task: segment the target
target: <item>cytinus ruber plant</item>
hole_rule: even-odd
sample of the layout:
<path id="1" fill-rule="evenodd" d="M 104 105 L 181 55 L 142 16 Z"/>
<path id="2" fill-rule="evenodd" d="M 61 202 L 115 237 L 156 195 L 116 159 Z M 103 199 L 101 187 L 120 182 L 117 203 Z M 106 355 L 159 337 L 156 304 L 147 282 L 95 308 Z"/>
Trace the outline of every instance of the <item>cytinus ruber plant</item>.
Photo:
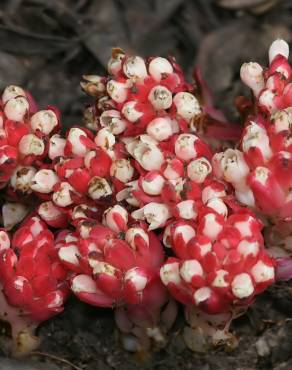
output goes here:
<path id="1" fill-rule="evenodd" d="M 230 149 L 214 156 L 213 150 L 220 140 L 233 140 L 238 137 L 239 129 L 229 125 L 222 114 L 213 108 L 212 99 L 197 70 L 195 74 L 197 84 L 186 83 L 182 70 L 172 58 L 155 57 L 147 59 L 128 55 L 116 48 L 108 65 L 109 77 L 85 76 L 81 87 L 96 100 L 85 112 L 86 127 L 73 126 L 61 136 L 60 115 L 55 107 L 39 110 L 27 91 L 17 86 L 6 87 L 1 100 L 0 125 L 0 184 L 5 202 L 2 208 L 3 227 L 0 232 L 0 281 L 3 289 L 0 298 L 1 318 L 11 323 L 14 353 L 26 352 L 37 342 L 31 339 L 33 331 L 38 324 L 62 310 L 64 301 L 70 289 L 81 300 L 94 306 L 114 308 L 116 321 L 125 348 L 132 351 L 148 349 L 153 342 L 159 347 L 166 343 L 166 335 L 176 316 L 176 300 L 185 305 L 185 316 L 190 326 L 185 329 L 184 336 L 190 348 L 201 351 L 213 344 L 225 343 L 232 344 L 232 337 L 228 330 L 231 320 L 245 311 L 255 298 L 275 280 L 275 262 L 265 251 L 261 222 L 249 209 L 236 203 L 234 191 L 239 201 L 283 224 L 282 229 L 287 233 L 287 222 L 291 217 L 291 156 L 290 67 L 287 61 L 288 51 L 284 41 L 275 41 L 270 50 L 271 67 L 264 71 L 257 63 L 243 66 L 242 77 L 253 89 L 255 96 L 253 114 L 248 117 L 241 143 L 241 150 Z M 34 206 L 34 213 L 19 226 L 15 228 Z M 29 338 L 31 342 L 24 342 L 21 338 Z"/>
<path id="2" fill-rule="evenodd" d="M 159 346 L 165 343 L 164 333 L 171 326 L 176 315 L 176 308 L 173 302 L 170 302 L 167 292 L 159 278 L 159 269 L 164 260 L 164 253 L 163 248 L 157 236 L 152 232 L 147 231 L 147 226 L 142 223 L 132 222 L 125 208 L 119 205 L 115 205 L 104 212 L 103 225 L 90 218 L 80 218 L 75 232 L 66 231 L 61 232 L 57 238 L 57 243 L 60 259 L 68 269 L 75 273 L 71 280 L 71 288 L 78 298 L 87 303 L 100 307 L 115 307 L 116 322 L 122 333 L 124 333 L 123 340 L 125 348 L 132 350 L 144 349 L 149 347 L 151 337 Z"/>
<path id="3" fill-rule="evenodd" d="M 253 90 L 253 104 L 249 103 L 250 111 L 246 116 L 246 125 L 241 138 L 239 149 L 229 149 L 224 152 L 216 154 L 213 159 L 213 163 L 217 176 L 231 183 L 235 190 L 236 195 L 239 201 L 260 212 L 267 227 L 265 233 L 267 246 L 272 254 L 278 258 L 277 271 L 277 279 L 289 280 L 292 275 L 291 261 L 292 215 L 292 96 L 292 68 L 288 61 L 289 47 L 285 41 L 280 39 L 273 42 L 269 50 L 269 67 L 265 68 L 255 62 L 243 64 L 241 68 L 241 77 L 243 82 Z"/>
<path id="4" fill-rule="evenodd" d="M 25 355 L 38 345 L 38 338 L 34 336 L 34 331 L 39 324 L 62 311 L 64 302 L 69 293 L 69 286 L 66 281 L 68 273 L 59 260 L 53 234 L 38 216 L 29 216 L 11 237 L 4 228 L 0 230 L 0 283 L 1 287 L 0 302 L 0 316 L 2 323 L 6 322 L 10 328 L 8 331 L 12 337 L 1 340 L 2 345 L 15 356 Z"/>
<path id="5" fill-rule="evenodd" d="M 253 112 L 246 117 L 246 124 L 242 136 L 239 149 L 231 149 L 215 155 L 213 161 L 216 175 L 231 183 L 235 190 L 236 195 L 239 201 L 257 210 L 274 223 L 278 221 L 291 221 L 292 215 L 292 142 L 291 138 L 292 132 L 292 70 L 288 61 L 289 49 L 288 44 L 282 40 L 275 40 L 269 50 L 269 68 L 264 68 L 257 63 L 245 63 L 241 68 L 241 77 L 243 82 L 252 89 L 254 102 Z"/>

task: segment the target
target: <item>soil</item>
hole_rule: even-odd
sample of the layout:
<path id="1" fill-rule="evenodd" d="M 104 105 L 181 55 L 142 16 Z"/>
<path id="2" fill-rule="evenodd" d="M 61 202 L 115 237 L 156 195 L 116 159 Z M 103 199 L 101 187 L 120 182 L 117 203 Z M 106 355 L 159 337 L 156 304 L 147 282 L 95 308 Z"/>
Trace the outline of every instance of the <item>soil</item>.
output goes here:
<path id="1" fill-rule="evenodd" d="M 215 102 L 232 121 L 238 121 L 238 116 L 233 104 L 235 97 L 246 92 L 239 80 L 239 69 L 242 62 L 252 60 L 266 62 L 266 50 L 273 39 L 280 36 L 292 42 L 292 0 L 93 0 L 1 0 L 0 5 L 0 89 L 11 83 L 22 85 L 31 91 L 41 108 L 53 103 L 61 108 L 64 122 L 66 126 L 82 122 L 82 112 L 88 101 L 79 87 L 80 75 L 105 73 L 106 62 L 113 46 L 119 46 L 130 52 L 146 55 L 174 55 L 191 78 L 194 65 L 198 65 L 214 94 Z M 182 311 L 170 334 L 168 345 L 162 350 L 151 353 L 130 354 L 122 349 L 111 311 L 90 307 L 72 298 L 67 304 L 64 313 L 42 325 L 37 332 L 43 343 L 28 360 L 11 360 L 0 356 L 0 370 L 82 370 L 125 370 L 144 369 L 167 370 L 176 369 L 221 370 L 250 370 L 263 369 L 292 370 L 292 283 L 281 283 L 272 287 L 258 299 L 245 315 L 233 323 L 232 330 L 239 339 L 239 347 L 230 353 L 219 348 L 205 354 L 193 353 L 186 348 L 181 336 L 184 325 Z"/>

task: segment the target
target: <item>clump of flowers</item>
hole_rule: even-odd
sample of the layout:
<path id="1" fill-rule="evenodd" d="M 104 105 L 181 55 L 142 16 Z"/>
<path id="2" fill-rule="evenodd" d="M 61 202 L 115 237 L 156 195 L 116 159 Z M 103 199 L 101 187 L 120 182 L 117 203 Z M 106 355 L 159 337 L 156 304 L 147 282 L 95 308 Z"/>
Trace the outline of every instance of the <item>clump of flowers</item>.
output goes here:
<path id="1" fill-rule="evenodd" d="M 274 281 L 276 263 L 265 251 L 261 223 L 251 211 L 235 202 L 234 191 L 240 201 L 282 221 L 291 217 L 290 180 L 291 135 L 290 112 L 282 101 L 288 101 L 289 84 L 283 85 L 290 76 L 284 44 L 278 42 L 272 48 L 270 70 L 258 74 L 256 88 L 258 112 L 243 132 L 242 151 L 230 149 L 214 156 L 211 147 L 203 139 L 210 134 L 221 140 L 223 130 L 229 139 L 237 137 L 238 127 L 234 131 L 214 108 L 198 72 L 197 79 L 202 90 L 200 95 L 194 94 L 199 90 L 186 82 L 182 71 L 173 59 L 155 57 L 147 59 L 128 55 L 119 49 L 115 49 L 108 65 L 109 77 L 85 76 L 81 87 L 95 99 L 95 104 L 85 110 L 86 127 L 72 126 L 63 137 L 60 133 L 60 117 L 55 107 L 39 112 L 29 94 L 19 87 L 11 86 L 4 91 L 1 103 L 0 182 L 7 201 L 2 208 L 4 228 L 1 232 L 0 280 L 3 287 L 3 307 L 14 307 L 12 311 L 17 324 L 11 319 L 13 338 L 17 338 L 23 330 L 29 333 L 40 322 L 61 311 L 69 288 L 80 300 L 98 307 L 114 307 L 117 324 L 121 332 L 124 348 L 133 351 L 148 348 L 153 341 L 159 346 L 166 344 L 165 335 L 172 325 L 176 315 L 176 306 L 171 297 L 183 304 L 189 327 L 185 329 L 184 337 L 193 350 L 203 350 L 211 344 L 230 342 L 229 326 L 232 319 L 246 310 L 256 297 Z M 24 201 L 34 206 L 36 212 L 16 229 L 12 229 L 30 212 Z M 251 66 L 242 68 L 242 75 L 248 76 L 259 67 Z M 199 348 L 191 345 L 194 337 L 201 338 Z M 274 89 L 278 92 L 272 99 L 269 91 Z M 7 230 L 16 230 L 11 239 Z M 275 111 L 272 103 L 282 111 Z M 280 90 L 284 97 L 278 100 Z"/>
<path id="2" fill-rule="evenodd" d="M 264 68 L 257 63 L 245 63 L 241 68 L 241 77 L 243 82 L 252 89 L 255 103 L 255 113 L 248 116 L 246 120 L 246 125 L 242 135 L 239 149 L 231 149 L 215 155 L 213 162 L 217 176 L 231 183 L 240 202 L 258 210 L 264 215 L 274 220 L 287 220 L 292 218 L 292 142 L 291 138 L 292 130 L 292 97 L 291 92 L 292 70 L 288 61 L 289 49 L 288 44 L 282 40 L 277 40 L 272 43 L 269 52 L 269 58 L 270 64 L 268 68 Z"/>
<path id="3" fill-rule="evenodd" d="M 59 256 L 64 265 L 74 273 L 71 282 L 71 288 L 78 298 L 85 302 L 98 307 L 115 307 L 116 321 L 119 328 L 124 333 L 123 340 L 125 348 L 133 351 L 143 347 L 144 349 L 149 347 L 151 337 L 160 345 L 165 343 L 164 331 L 171 326 L 176 314 L 176 307 L 170 302 L 165 289 L 159 278 L 159 269 L 164 260 L 164 253 L 163 248 L 158 238 L 152 231 L 148 232 L 145 224 L 131 221 L 125 208 L 118 204 L 106 210 L 103 216 L 103 225 L 92 219 L 81 217 L 77 223 L 76 232 L 61 231 L 56 241 L 59 251 Z M 163 317 L 167 316 L 168 320 Z"/>
<path id="4" fill-rule="evenodd" d="M 54 240 L 54 236 L 43 221 L 38 216 L 29 216 L 20 226 L 13 236 L 9 235 L 5 229 L 0 229 L 0 283 L 1 287 L 0 302 L 0 316 L 2 323 L 6 322 L 10 327 L 10 339 L 5 338 L 4 348 L 17 356 L 26 354 L 37 346 L 38 340 L 34 335 L 34 331 L 39 324 L 62 311 L 64 302 L 69 293 L 69 287 L 66 281 L 68 273 L 58 258 L 58 252 Z"/>

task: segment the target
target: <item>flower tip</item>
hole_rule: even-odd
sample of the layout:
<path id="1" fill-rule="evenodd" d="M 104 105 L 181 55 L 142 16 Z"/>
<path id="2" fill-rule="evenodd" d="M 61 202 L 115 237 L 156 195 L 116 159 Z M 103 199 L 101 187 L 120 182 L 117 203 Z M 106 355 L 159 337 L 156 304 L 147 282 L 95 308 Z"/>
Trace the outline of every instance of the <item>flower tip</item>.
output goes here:
<path id="1" fill-rule="evenodd" d="M 269 49 L 269 63 L 271 64 L 276 56 L 280 54 L 281 55 L 288 59 L 289 55 L 289 46 L 287 42 L 285 40 L 281 39 L 276 39 L 271 45 Z"/>

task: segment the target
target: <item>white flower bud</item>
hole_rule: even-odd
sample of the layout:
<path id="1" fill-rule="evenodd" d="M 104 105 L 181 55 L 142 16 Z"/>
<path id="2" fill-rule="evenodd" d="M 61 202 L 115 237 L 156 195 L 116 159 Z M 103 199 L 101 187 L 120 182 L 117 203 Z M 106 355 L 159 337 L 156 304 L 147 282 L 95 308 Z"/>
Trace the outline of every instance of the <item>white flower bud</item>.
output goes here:
<path id="1" fill-rule="evenodd" d="M 125 56 L 121 51 L 120 53 L 116 53 L 113 57 L 112 56 L 109 60 L 107 67 L 108 73 L 114 76 L 115 76 L 121 71 L 122 67 L 122 60 L 123 60 Z"/>
<path id="2" fill-rule="evenodd" d="M 135 239 L 137 235 L 138 236 L 142 238 L 148 246 L 149 244 L 149 237 L 148 235 L 142 228 L 138 227 L 132 227 L 134 228 L 129 228 L 126 233 L 125 238 L 126 242 L 135 250 L 137 249 L 137 247 L 135 243 Z"/>
<path id="3" fill-rule="evenodd" d="M 125 116 L 128 121 L 132 122 L 136 122 L 143 116 L 143 112 L 138 111 L 135 107 L 137 104 L 137 102 L 135 101 L 129 101 L 124 104 L 122 110 L 123 115 Z"/>
<path id="4" fill-rule="evenodd" d="M 129 182 L 132 178 L 134 174 L 134 169 L 131 164 L 130 160 L 126 159 L 116 159 L 112 164 L 110 170 L 110 175 L 116 178 L 120 181 L 124 183 L 125 183 Z"/>
<path id="5" fill-rule="evenodd" d="M 96 176 L 94 176 L 90 181 L 88 185 L 88 193 L 90 197 L 94 200 L 102 198 L 112 194 L 112 190 L 110 185 L 107 181 L 106 179 Z"/>
<path id="6" fill-rule="evenodd" d="M 254 291 L 254 287 L 250 275 L 246 273 L 242 273 L 235 276 L 231 284 L 233 295 L 240 299 L 246 298 L 252 295 Z"/>
<path id="7" fill-rule="evenodd" d="M 186 92 L 179 92 L 174 96 L 173 100 L 175 107 L 176 105 L 177 113 L 178 115 L 188 122 L 195 116 L 201 113 L 201 109 L 198 101 L 195 96 L 190 93 Z"/>
<path id="8" fill-rule="evenodd" d="M 145 220 L 149 223 L 149 227 L 148 230 L 153 230 L 164 226 L 166 221 L 170 218 L 171 215 L 169 209 L 166 205 L 159 203 L 151 202 L 142 208 L 132 212 L 131 216 L 135 219 L 147 219 Z"/>
<path id="9" fill-rule="evenodd" d="M 88 148 L 84 145 L 80 139 L 81 136 L 83 136 L 87 137 L 87 134 L 82 130 L 78 128 L 71 128 L 68 135 L 67 140 L 71 143 L 72 147 L 71 149 L 73 154 L 78 156 L 82 156 L 83 157 L 88 152 Z"/>
<path id="10" fill-rule="evenodd" d="M 207 205 L 207 207 L 211 208 L 219 214 L 225 217 L 227 217 L 228 213 L 228 209 L 223 200 L 219 198 L 211 198 L 213 199 L 209 199 L 206 205 Z"/>
<path id="11" fill-rule="evenodd" d="M 126 124 L 125 120 L 122 119 L 121 116 L 120 112 L 116 110 L 106 110 L 101 114 L 100 118 L 100 122 L 101 126 L 108 128 L 111 133 L 115 135 L 118 135 L 122 133 L 126 128 Z"/>
<path id="12" fill-rule="evenodd" d="M 211 163 L 205 158 L 203 157 L 191 161 L 188 165 L 187 168 L 187 174 L 189 178 L 193 181 L 197 183 L 203 183 L 208 175 L 212 172 L 212 167 Z"/>
<path id="13" fill-rule="evenodd" d="M 269 138 L 265 129 L 259 125 L 254 122 L 250 122 L 252 123 L 246 128 L 245 134 L 242 139 L 242 146 L 243 152 L 247 153 L 250 148 L 256 148 L 260 149 L 262 155 L 265 161 L 267 161 L 271 158 L 272 154 L 272 151 L 270 147 Z"/>
<path id="14" fill-rule="evenodd" d="M 270 112 L 272 112 L 275 110 L 276 106 L 274 100 L 276 96 L 276 94 L 270 90 L 266 89 L 267 90 L 263 90 L 259 97 L 259 104 L 264 107 Z"/>
<path id="15" fill-rule="evenodd" d="M 237 250 L 242 256 L 247 257 L 248 255 L 257 256 L 258 253 L 260 248 L 259 249 L 259 244 L 257 241 L 251 242 L 247 240 L 243 239 L 244 240 L 241 240 L 237 247 Z"/>
<path id="16" fill-rule="evenodd" d="M 17 167 L 12 176 L 10 180 L 11 185 L 14 190 L 16 191 L 20 191 L 24 193 L 31 193 L 31 183 L 34 176 L 36 172 L 36 168 L 29 166 L 20 166 L 18 167 Z"/>
<path id="17" fill-rule="evenodd" d="M 25 91 L 20 87 L 15 85 L 11 85 L 6 87 L 2 95 L 2 101 L 4 105 L 8 100 L 18 97 L 16 96 L 19 96 L 26 97 Z"/>
<path id="18" fill-rule="evenodd" d="M 172 104 L 172 93 L 166 87 L 159 85 L 152 88 L 148 96 L 148 99 L 156 111 L 157 110 L 164 110 L 170 108 Z"/>
<path id="19" fill-rule="evenodd" d="M 273 266 L 269 266 L 260 260 L 252 267 L 251 272 L 251 274 L 253 277 L 256 283 L 262 283 L 271 280 L 273 280 L 275 276 L 275 270 Z"/>
<path id="20" fill-rule="evenodd" d="M 31 181 L 31 189 L 34 191 L 46 194 L 50 193 L 53 189 L 54 185 L 60 180 L 56 174 L 53 170 L 46 169 L 42 169 L 37 172 L 34 176 Z"/>
<path id="21" fill-rule="evenodd" d="M 226 181 L 231 183 L 238 190 L 242 189 L 246 189 L 247 185 L 246 184 L 246 178 L 250 171 L 248 166 L 244 158 L 243 153 L 238 150 L 228 149 L 224 152 L 218 153 L 214 155 L 213 160 L 213 169 L 217 177 L 222 178 Z"/>
<path id="22" fill-rule="evenodd" d="M 190 220 L 194 220 L 197 218 L 197 214 L 196 205 L 194 200 L 186 200 L 177 204 L 177 206 L 176 206 L 180 217 L 184 219 Z"/>
<path id="23" fill-rule="evenodd" d="M 263 68 L 257 63 L 251 62 L 249 63 L 245 63 L 241 66 L 240 73 L 241 80 L 251 89 L 252 89 L 255 96 L 257 97 L 261 90 L 265 87 L 265 83 L 263 73 Z"/>
<path id="24" fill-rule="evenodd" d="M 291 109 L 287 108 L 289 109 L 280 110 L 273 113 L 271 117 L 271 121 L 273 122 L 274 126 L 275 133 L 279 133 L 279 132 L 292 130 L 292 113 Z"/>
<path id="25" fill-rule="evenodd" d="M 55 158 L 64 156 L 64 149 L 66 144 L 66 140 L 62 138 L 61 137 L 60 135 L 56 134 L 50 138 L 49 145 L 49 151 L 48 155 L 51 160 L 54 160 Z"/>
<path id="26" fill-rule="evenodd" d="M 160 195 L 165 182 L 165 179 L 158 173 L 153 173 L 149 172 L 143 179 L 141 183 L 143 191 L 147 194 L 152 195 Z"/>
<path id="27" fill-rule="evenodd" d="M 38 130 L 40 130 L 43 134 L 48 135 L 49 135 L 58 124 L 58 119 L 55 113 L 51 110 L 41 110 L 36 113 L 31 117 L 30 121 L 30 125 L 32 129 L 34 132 Z"/>
<path id="28" fill-rule="evenodd" d="M 7 118 L 14 121 L 23 121 L 29 110 L 29 105 L 28 101 L 25 97 L 21 96 L 17 96 L 17 97 L 11 99 L 7 101 L 4 107 L 4 112 Z"/>
<path id="29" fill-rule="evenodd" d="M 55 191 L 53 194 L 52 198 L 54 202 L 57 206 L 64 207 L 66 207 L 72 204 L 74 202 L 73 201 L 71 197 L 71 192 L 75 191 L 74 190 L 72 186 L 68 183 L 66 182 L 62 182 L 60 185 L 60 186 L 59 190 Z"/>
<path id="30" fill-rule="evenodd" d="M 19 150 L 21 154 L 25 156 L 28 155 L 37 155 L 35 156 L 42 155 L 44 152 L 45 146 L 43 140 L 37 137 L 36 135 L 32 134 L 27 134 L 22 137 L 19 143 Z"/>
<path id="31" fill-rule="evenodd" d="M 29 211 L 29 208 L 25 205 L 21 203 L 5 203 L 2 208 L 2 213 L 3 225 L 6 230 L 10 230 L 17 224 L 22 221 Z"/>
<path id="32" fill-rule="evenodd" d="M 115 144 L 116 140 L 115 141 L 115 136 L 110 132 L 108 128 L 104 128 L 100 130 L 99 130 L 94 140 L 96 144 L 97 145 L 107 150 L 111 149 Z"/>
<path id="33" fill-rule="evenodd" d="M 8 235 L 6 231 L 2 230 L 0 230 L 0 252 L 1 252 L 10 248 L 10 240 Z"/>
<path id="34" fill-rule="evenodd" d="M 165 58 L 159 57 L 155 57 L 157 58 L 153 58 L 149 64 L 149 67 L 148 67 L 150 75 L 157 81 L 159 82 L 164 76 L 165 75 L 173 73 L 173 68 L 170 62 Z"/>
<path id="35" fill-rule="evenodd" d="M 48 202 L 44 202 L 39 206 L 37 211 L 39 216 L 46 222 L 48 222 L 56 220 L 62 214 L 58 208 L 56 207 L 52 201 L 46 201 Z"/>
<path id="36" fill-rule="evenodd" d="M 127 87 L 125 83 L 119 82 L 114 80 L 110 80 L 107 84 L 107 91 L 109 95 L 114 101 L 118 103 L 122 103 L 127 99 L 128 91 Z"/>
<path id="37" fill-rule="evenodd" d="M 220 269 L 216 271 L 216 275 L 215 279 L 212 282 L 212 286 L 219 288 L 224 288 L 229 286 L 228 282 L 226 282 L 224 278 L 229 273 L 226 270 Z"/>
<path id="38" fill-rule="evenodd" d="M 176 285 L 180 284 L 181 280 L 179 269 L 179 263 L 177 262 L 169 262 L 171 263 L 166 263 L 161 267 L 160 272 L 160 276 L 162 283 L 166 286 L 170 283 L 176 284 Z"/>
<path id="39" fill-rule="evenodd" d="M 170 137 L 173 133 L 171 121 L 168 117 L 158 117 L 153 120 L 148 124 L 147 129 L 147 134 L 154 138 L 155 140 L 160 141 L 166 140 L 170 138 Z"/>
<path id="40" fill-rule="evenodd" d="M 128 213 L 125 208 L 119 205 L 115 205 L 115 206 L 109 208 L 104 212 L 103 217 L 103 224 L 107 226 L 114 231 L 117 232 L 123 231 L 124 226 L 127 225 L 128 221 Z M 117 218 L 120 220 L 121 224 L 117 223 Z"/>
<path id="41" fill-rule="evenodd" d="M 202 277 L 204 273 L 201 264 L 196 260 L 188 260 L 184 261 L 180 268 L 180 274 L 184 281 L 188 283 L 191 283 L 193 277 L 196 276 L 200 276 Z"/>
<path id="42" fill-rule="evenodd" d="M 187 161 L 196 158 L 197 154 L 197 152 L 195 148 L 195 143 L 198 139 L 198 137 L 192 134 L 180 134 L 176 140 L 175 145 L 175 153 L 178 158 L 182 160 Z"/>
<path id="43" fill-rule="evenodd" d="M 194 300 L 196 304 L 197 305 L 198 305 L 207 300 L 211 297 L 212 291 L 209 287 L 201 287 L 203 288 L 199 288 L 194 294 Z"/>
<path id="44" fill-rule="evenodd" d="M 147 277 L 142 273 L 140 268 L 138 267 L 134 267 L 126 272 L 125 277 L 125 282 L 130 281 L 134 286 L 137 292 L 139 292 L 143 290 L 146 286 L 148 281 Z"/>
<path id="45" fill-rule="evenodd" d="M 287 60 L 289 56 L 289 46 L 286 41 L 285 41 L 282 39 L 276 39 L 271 45 L 269 49 L 269 63 L 271 64 L 275 57 L 280 54 L 281 55 L 283 55 Z"/>
<path id="46" fill-rule="evenodd" d="M 195 229 L 191 226 L 187 224 L 182 224 L 175 227 L 173 236 L 174 240 L 180 233 L 182 237 L 185 244 L 187 244 L 190 240 L 196 236 L 196 234 Z"/>
<path id="47" fill-rule="evenodd" d="M 144 79 L 147 75 L 147 71 L 144 59 L 138 56 L 129 56 L 131 57 L 127 57 L 123 65 L 123 69 L 124 73 L 128 78 L 139 79 Z"/>
<path id="48" fill-rule="evenodd" d="M 202 200 L 205 205 L 210 199 L 215 198 L 219 198 L 227 196 L 225 190 L 218 190 L 214 187 L 211 185 L 209 185 L 205 187 L 202 192 Z"/>
<path id="49" fill-rule="evenodd" d="M 202 232 L 205 236 L 209 237 L 211 241 L 217 240 L 216 239 L 217 237 L 220 232 L 222 231 L 223 227 L 216 219 L 216 218 L 215 214 L 211 213 L 207 213 L 209 214 L 204 215 L 203 219 L 204 221 L 204 227 L 202 231 Z"/>

